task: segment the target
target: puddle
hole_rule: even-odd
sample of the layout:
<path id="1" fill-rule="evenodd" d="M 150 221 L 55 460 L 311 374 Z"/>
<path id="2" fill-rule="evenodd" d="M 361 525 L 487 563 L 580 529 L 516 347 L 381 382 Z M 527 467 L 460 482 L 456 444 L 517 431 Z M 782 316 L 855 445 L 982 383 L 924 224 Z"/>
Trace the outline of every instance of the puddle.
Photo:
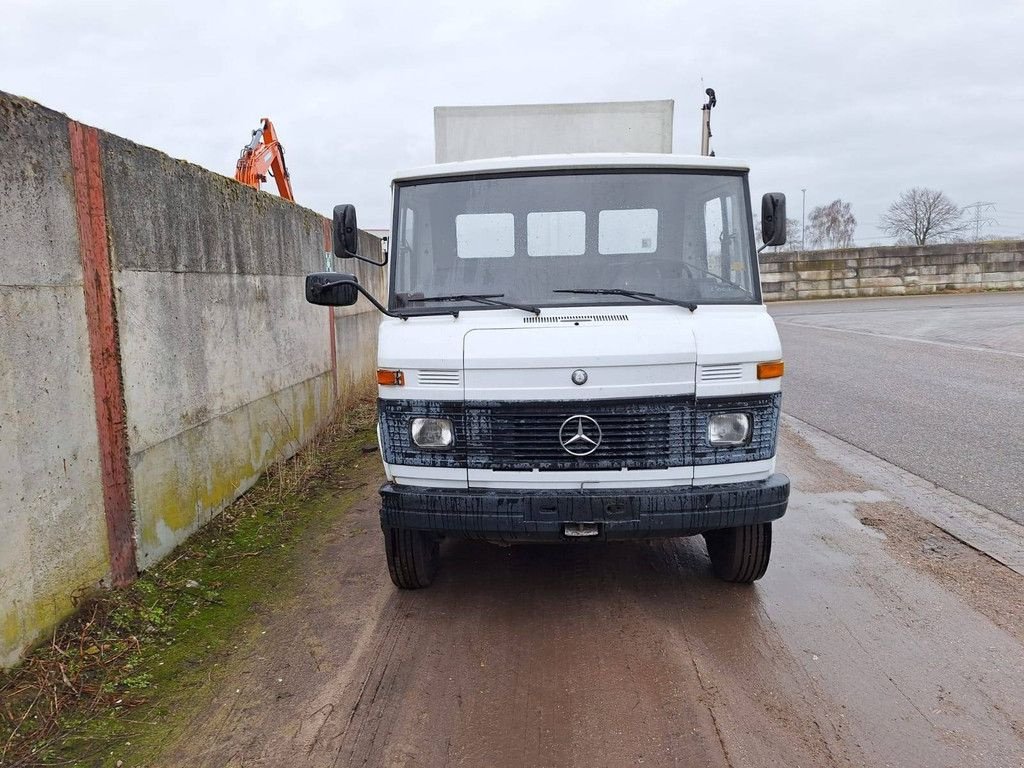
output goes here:
<path id="1" fill-rule="evenodd" d="M 892 499 L 881 491 L 869 490 L 864 492 L 852 491 L 844 491 L 803 494 L 813 508 L 826 513 L 834 519 L 842 523 L 848 528 L 864 532 L 877 540 L 887 540 L 886 534 L 874 525 L 881 524 L 881 519 L 876 516 L 866 516 L 862 519 L 857 516 L 858 505 L 888 502 Z"/>

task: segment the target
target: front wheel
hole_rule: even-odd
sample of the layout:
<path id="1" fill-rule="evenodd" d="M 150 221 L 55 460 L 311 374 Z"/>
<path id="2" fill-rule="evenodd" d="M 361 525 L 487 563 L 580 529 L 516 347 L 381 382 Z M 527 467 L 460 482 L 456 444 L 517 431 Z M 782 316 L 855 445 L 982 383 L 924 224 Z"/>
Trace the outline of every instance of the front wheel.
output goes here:
<path id="1" fill-rule="evenodd" d="M 386 556 L 391 580 L 399 589 L 416 589 L 426 587 L 431 584 L 439 566 L 439 541 L 437 537 L 422 531 L 398 528 L 389 528 L 384 531 Z"/>
<path id="2" fill-rule="evenodd" d="M 770 522 L 712 531 L 703 534 L 714 573 L 720 580 L 737 583 L 751 583 L 761 578 L 766 572 L 770 558 L 772 525 Z"/>

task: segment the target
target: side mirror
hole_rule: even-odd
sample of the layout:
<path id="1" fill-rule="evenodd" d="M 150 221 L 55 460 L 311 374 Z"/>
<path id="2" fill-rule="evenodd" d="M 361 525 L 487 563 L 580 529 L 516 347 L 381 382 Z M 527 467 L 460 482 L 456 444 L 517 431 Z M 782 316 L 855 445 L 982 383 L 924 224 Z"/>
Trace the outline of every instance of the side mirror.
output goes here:
<path id="1" fill-rule="evenodd" d="M 355 207 L 349 204 L 335 206 L 333 210 L 333 250 L 336 258 L 349 258 L 358 256 L 358 231 Z"/>
<path id="2" fill-rule="evenodd" d="M 765 193 L 762 198 L 761 221 L 763 247 L 783 245 L 786 241 L 786 204 L 785 195 L 781 193 Z"/>
<path id="3" fill-rule="evenodd" d="M 305 291 L 306 299 L 309 303 L 327 306 L 350 306 L 356 303 L 359 293 L 357 278 L 351 274 L 328 272 L 310 274 L 306 276 Z"/>
<path id="4" fill-rule="evenodd" d="M 375 266 L 385 266 L 388 260 L 386 252 L 381 262 L 377 262 L 360 255 L 358 251 L 359 233 L 357 223 L 355 207 L 349 204 L 335 206 L 333 213 L 333 224 L 332 229 L 333 251 L 336 258 L 354 258 L 368 263 Z"/>

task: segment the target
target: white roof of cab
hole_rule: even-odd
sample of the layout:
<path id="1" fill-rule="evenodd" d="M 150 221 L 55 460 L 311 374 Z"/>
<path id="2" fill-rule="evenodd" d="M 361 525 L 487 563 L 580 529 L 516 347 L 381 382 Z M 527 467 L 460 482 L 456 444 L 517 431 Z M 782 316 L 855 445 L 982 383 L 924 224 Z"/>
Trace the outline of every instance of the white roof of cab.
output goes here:
<path id="1" fill-rule="evenodd" d="M 451 176 L 543 170 L 567 170 L 604 168 L 673 169 L 748 171 L 749 165 L 737 161 L 713 157 L 647 153 L 575 153 L 577 154 L 520 156 L 482 159 L 431 165 L 396 173 L 393 182 Z"/>

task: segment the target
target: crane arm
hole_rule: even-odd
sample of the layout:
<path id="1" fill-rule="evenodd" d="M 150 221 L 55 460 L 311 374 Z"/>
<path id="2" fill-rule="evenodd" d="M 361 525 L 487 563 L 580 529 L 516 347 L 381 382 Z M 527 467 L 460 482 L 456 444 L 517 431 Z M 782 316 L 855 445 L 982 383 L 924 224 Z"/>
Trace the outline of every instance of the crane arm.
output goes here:
<path id="1" fill-rule="evenodd" d="M 284 150 L 278 138 L 272 122 L 267 118 L 263 118 L 260 127 L 253 132 L 252 140 L 242 150 L 236 168 L 235 179 L 256 189 L 260 188 L 261 183 L 266 182 L 268 173 L 276 181 L 280 197 L 295 202 L 284 156 Z"/>

